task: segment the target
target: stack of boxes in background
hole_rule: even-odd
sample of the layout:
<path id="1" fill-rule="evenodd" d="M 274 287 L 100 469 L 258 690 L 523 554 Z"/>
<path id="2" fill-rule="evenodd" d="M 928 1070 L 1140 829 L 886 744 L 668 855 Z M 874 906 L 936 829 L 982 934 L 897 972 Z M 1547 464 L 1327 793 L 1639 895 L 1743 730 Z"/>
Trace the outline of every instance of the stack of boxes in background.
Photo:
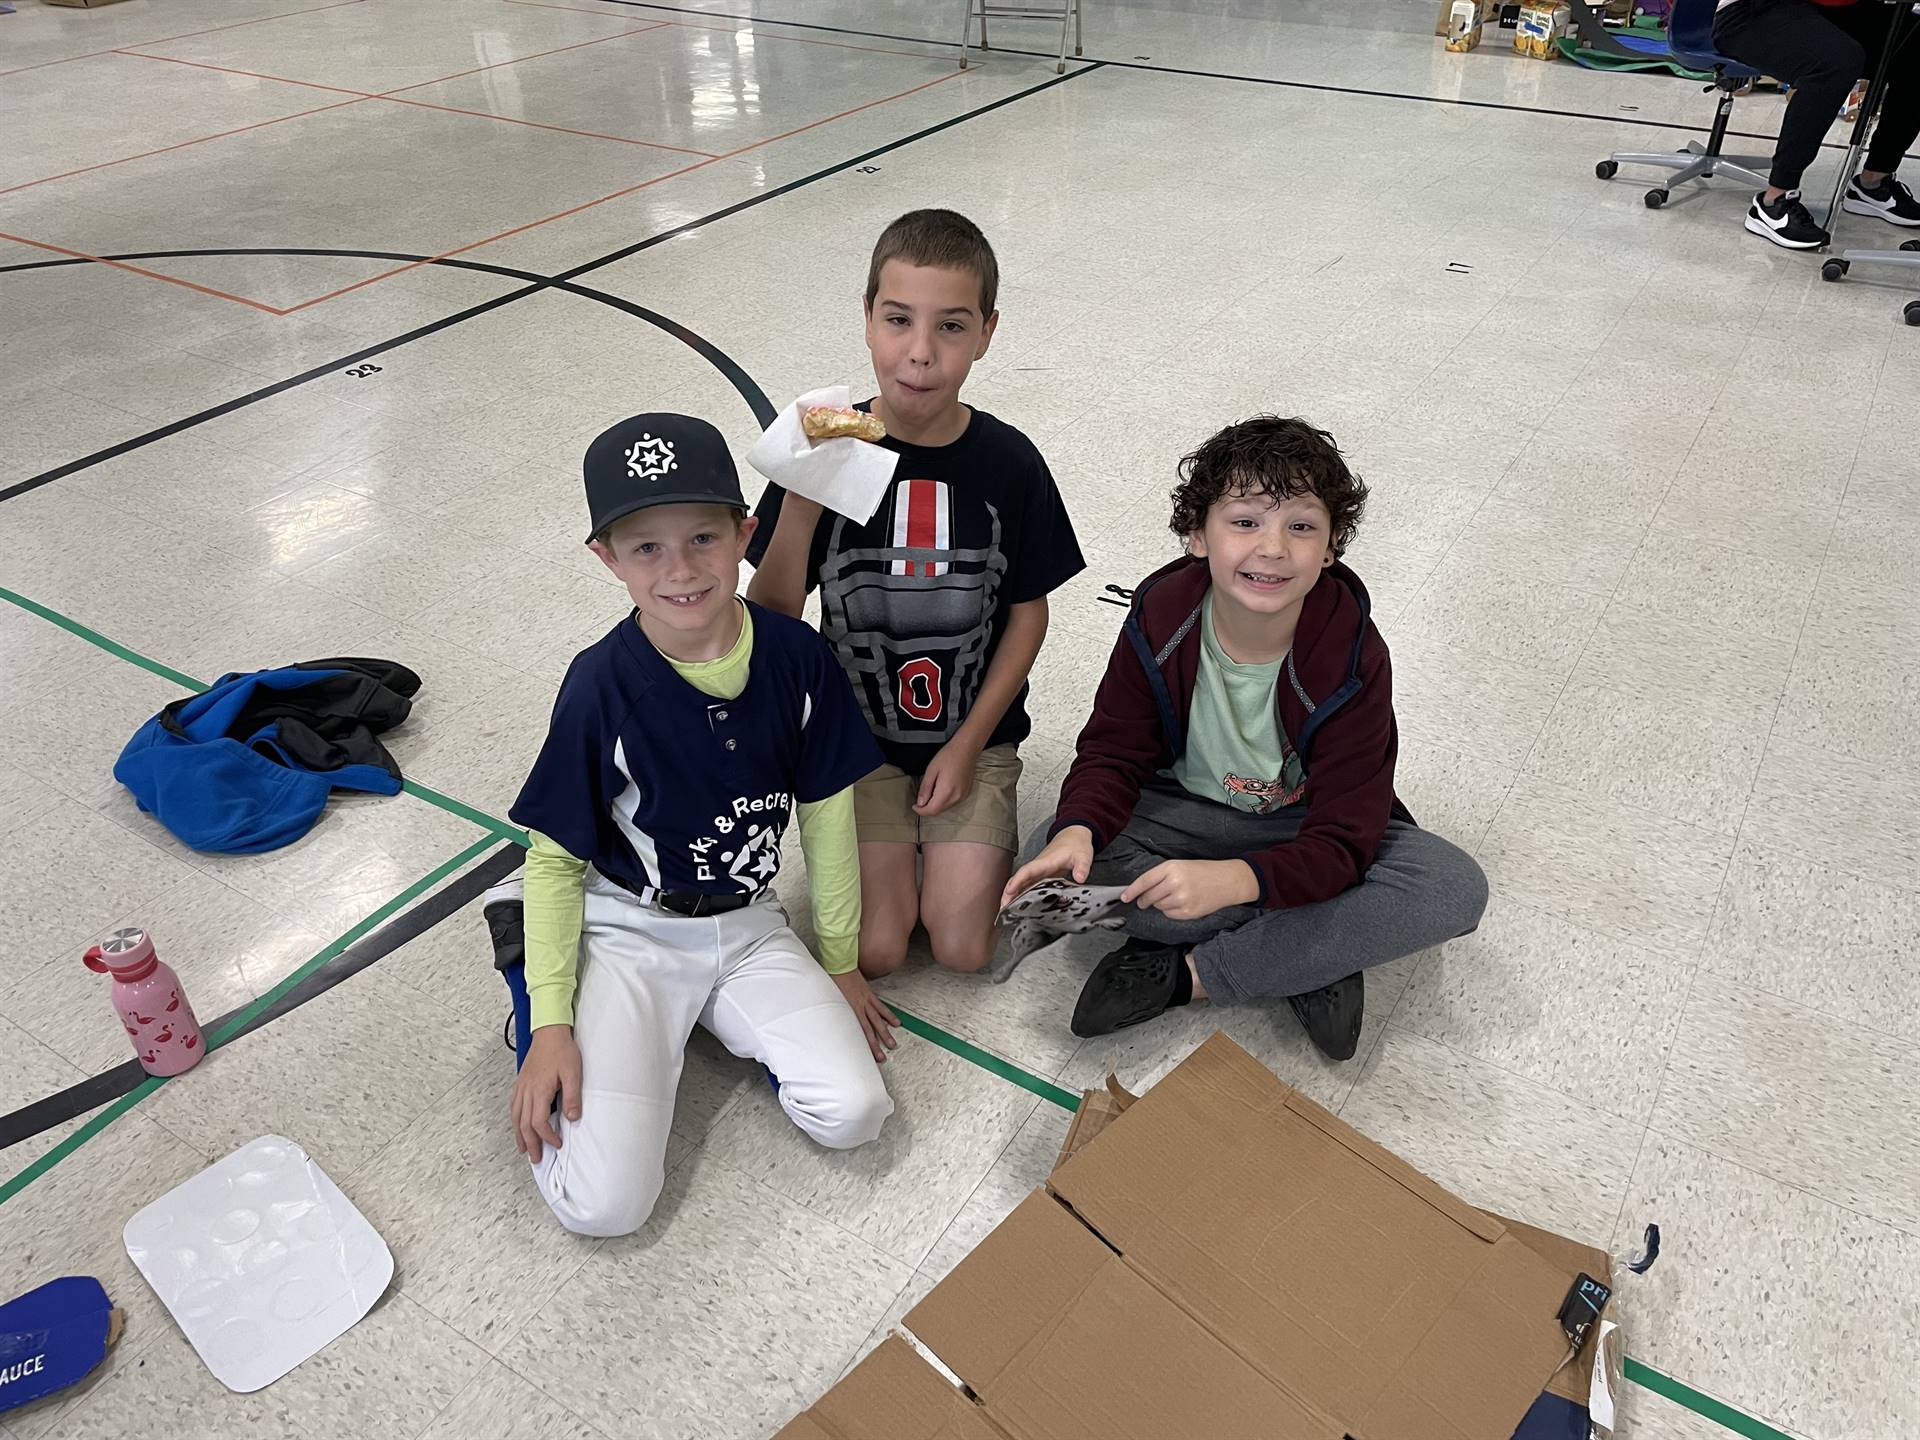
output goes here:
<path id="1" fill-rule="evenodd" d="M 1499 8 L 1497 0 L 1442 0 L 1436 31 L 1449 51 L 1462 52 L 1476 48 L 1480 42 L 1485 24 L 1495 18 Z"/>
<path id="2" fill-rule="evenodd" d="M 1521 4 L 1502 4 L 1497 0 L 1442 0 L 1435 30 L 1449 51 L 1465 52 L 1479 47 L 1487 26 L 1497 22 L 1500 28 L 1514 30 L 1514 50 L 1525 55 L 1548 60 L 1559 57 L 1559 39 L 1571 29 L 1571 9 L 1559 0 L 1530 0 Z M 1610 15 L 1614 6 L 1605 7 Z"/>
<path id="3" fill-rule="evenodd" d="M 1549 0 L 1533 0 L 1521 6 L 1514 38 L 1514 48 L 1521 54 L 1547 60 L 1555 59 L 1560 55 L 1559 38 L 1568 32 L 1571 20 L 1571 7 Z"/>

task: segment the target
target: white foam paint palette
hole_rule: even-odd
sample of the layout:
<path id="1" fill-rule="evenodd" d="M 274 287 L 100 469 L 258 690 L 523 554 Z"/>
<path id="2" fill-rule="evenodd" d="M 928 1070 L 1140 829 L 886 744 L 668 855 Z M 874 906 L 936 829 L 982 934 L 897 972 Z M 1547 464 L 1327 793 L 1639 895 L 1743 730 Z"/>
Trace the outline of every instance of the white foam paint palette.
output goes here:
<path id="1" fill-rule="evenodd" d="M 246 1393 L 266 1387 L 326 1346 L 365 1316 L 393 1279 L 392 1252 L 371 1225 L 300 1145 L 280 1135 L 267 1135 L 252 1141 L 135 1213 L 123 1232 L 128 1254 L 167 1307 L 210 1371 L 231 1390 Z"/>

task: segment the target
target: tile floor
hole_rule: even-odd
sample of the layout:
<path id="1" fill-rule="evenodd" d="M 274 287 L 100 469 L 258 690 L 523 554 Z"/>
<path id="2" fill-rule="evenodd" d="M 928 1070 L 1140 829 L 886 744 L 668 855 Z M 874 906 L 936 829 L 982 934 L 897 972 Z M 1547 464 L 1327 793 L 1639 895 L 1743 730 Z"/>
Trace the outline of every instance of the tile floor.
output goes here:
<path id="1" fill-rule="evenodd" d="M 1375 489 L 1354 555 L 1395 656 L 1408 804 L 1481 857 L 1496 897 L 1477 935 L 1375 973 L 1361 1055 L 1345 1067 L 1318 1061 L 1283 1012 L 1194 1013 L 1081 1046 L 1063 1019 L 1097 944 L 1068 943 L 997 988 L 914 967 L 886 988 L 916 1014 L 1050 1081 L 1151 1083 L 1214 1026 L 1472 1199 L 1622 1250 L 1658 1220 L 1667 1255 L 1625 1294 L 1634 1356 L 1798 1440 L 1892 1440 L 1920 1424 L 1909 1368 L 1920 1267 L 1920 760 L 1916 758 L 1920 334 L 1898 326 L 1901 289 L 1859 272 L 1842 286 L 1740 232 L 1743 195 L 1719 188 L 1646 213 L 1641 181 L 1593 179 L 1606 151 L 1679 144 L 1710 117 L 1697 86 L 1438 48 L 1428 0 L 1092 3 L 1085 57 L 1060 84 L 1044 54 L 999 50 L 954 68 L 958 6 L 902 0 L 647 4 L 608 0 L 146 0 L 76 11 L 22 1 L 0 35 L 0 587 L 191 678 L 326 652 L 396 655 L 427 678 L 396 752 L 412 779 L 490 815 L 511 803 L 568 655 L 607 625 L 617 599 L 578 546 L 577 453 L 604 422 L 654 404 L 709 415 L 742 452 L 758 428 L 751 399 L 634 306 L 697 330 L 772 399 L 866 373 L 855 301 L 871 237 L 902 209 L 949 203 L 983 222 L 1004 264 L 1003 325 L 969 392 L 1040 442 L 1076 515 L 1090 570 L 1061 593 L 1038 674 L 1023 809 L 1045 816 L 1119 612 L 1098 600 L 1172 553 L 1160 518 L 1173 460 L 1217 423 L 1270 407 L 1331 427 Z M 695 1041 L 657 1219 L 627 1241 L 581 1242 L 550 1223 L 510 1150 L 500 999 L 474 905 L 125 1114 L 4 1200 L 0 1291 L 75 1271 L 99 1274 L 131 1315 L 125 1338 L 89 1384 L 0 1423 L 6 1440 L 92 1435 L 761 1437 L 838 1375 L 1043 1176 L 1067 1120 L 1054 1104 L 912 1036 L 887 1070 L 900 1109 L 878 1146 L 829 1156 L 798 1141 L 747 1069 Z M 249 1004 L 487 832 L 424 798 L 339 805 L 302 844 L 255 859 L 205 857 L 172 843 L 106 777 L 123 738 L 180 686 L 12 601 L 0 609 L 0 1108 L 24 1105 L 123 1059 L 81 945 L 117 923 L 149 924 L 207 1015 Z M 399 1279 L 375 1314 L 294 1376 L 247 1398 L 212 1381 L 123 1256 L 118 1229 L 132 1209 L 246 1138 L 275 1128 L 306 1143 L 391 1241 Z M 1632 1440 L 1703 1440 L 1729 1431 L 1649 1389 L 1629 1391 Z M 42 1160 L 83 1126 L 74 1119 L 9 1149 L 5 1175 Z M 1780 100 L 1742 100 L 1736 127 L 1771 133 Z M 1044 29 L 1006 25 L 994 38 L 1044 53 Z"/>

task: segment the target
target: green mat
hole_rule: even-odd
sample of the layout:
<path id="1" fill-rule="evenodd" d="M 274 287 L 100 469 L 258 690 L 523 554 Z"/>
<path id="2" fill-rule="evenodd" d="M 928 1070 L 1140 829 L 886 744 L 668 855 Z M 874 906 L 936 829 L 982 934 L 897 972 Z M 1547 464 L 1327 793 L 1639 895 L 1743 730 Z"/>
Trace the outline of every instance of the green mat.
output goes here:
<path id="1" fill-rule="evenodd" d="M 1683 67 L 1674 60 L 1667 44 L 1665 25 L 1658 19 L 1640 16 L 1630 27 L 1591 37 L 1594 43 L 1580 33 L 1580 27 L 1558 39 L 1557 43 L 1564 56 L 1588 68 L 1615 71 L 1667 70 L 1680 77 L 1710 83 L 1714 75 Z"/>

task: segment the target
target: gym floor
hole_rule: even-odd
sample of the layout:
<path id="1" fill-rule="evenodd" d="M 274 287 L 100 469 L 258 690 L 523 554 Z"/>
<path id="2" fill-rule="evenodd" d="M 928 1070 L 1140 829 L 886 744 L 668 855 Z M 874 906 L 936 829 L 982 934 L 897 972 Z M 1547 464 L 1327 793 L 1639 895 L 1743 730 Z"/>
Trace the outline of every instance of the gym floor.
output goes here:
<path id="1" fill-rule="evenodd" d="M 1666 1252 L 1645 1280 L 1624 1279 L 1631 1440 L 1882 1440 L 1920 1427 L 1910 1364 L 1920 1265 L 1920 892 L 1918 335 L 1899 326 L 1902 290 L 1858 272 L 1844 285 L 1741 231 L 1746 192 L 1718 184 L 1647 211 L 1644 178 L 1595 179 L 1607 151 L 1677 147 L 1707 128 L 1712 102 L 1695 84 L 1439 47 L 1430 0 L 1090 3 L 1085 52 L 1057 76 L 1049 27 L 995 21 L 992 50 L 956 68 L 960 4 L 905 0 L 660 4 L 626 0 L 145 0 L 75 11 L 20 0 L 0 40 L 0 1088 L 0 1276 L 9 1295 L 62 1273 L 99 1275 L 130 1320 L 89 1383 L 0 1423 L 4 1436 L 763 1436 L 820 1393 L 1046 1173 L 1075 1093 L 1111 1069 L 1145 1087 L 1218 1025 L 1311 1095 L 1473 1201 L 1625 1253 L 1657 1221 Z M 1375 493 L 1353 553 L 1395 658 L 1402 794 L 1420 819 L 1475 851 L 1494 888 L 1478 934 L 1373 973 L 1360 1056 L 1321 1062 L 1285 1010 L 1195 1011 L 1082 1045 L 1064 1023 L 1097 944 L 1070 943 L 995 987 L 916 964 L 883 991 L 918 1019 L 885 1071 L 899 1110 L 876 1146 L 823 1154 L 787 1126 L 757 1072 L 695 1037 L 661 1210 L 629 1240 L 581 1241 L 551 1222 L 508 1137 L 504 999 L 473 897 L 513 855 L 503 822 L 567 662 L 625 603 L 580 542 L 579 452 L 606 422 L 647 407 L 704 414 L 744 453 L 771 402 L 832 382 L 869 385 L 858 307 L 867 250 L 887 219 L 935 203 L 976 217 L 1002 260 L 1001 331 L 965 393 L 1039 442 L 1072 509 L 1090 568 L 1060 594 L 1035 681 L 1023 818 L 1046 815 L 1122 611 L 1102 601 L 1175 553 L 1164 505 L 1174 459 L 1220 423 L 1270 408 L 1331 429 Z M 269 1131 L 303 1143 L 389 1241 L 398 1277 L 369 1318 L 277 1385 L 234 1396 L 209 1375 L 123 1253 L 127 1216 L 210 1161 Z M 398 658 L 426 679 L 413 719 L 391 739 L 411 792 L 341 803 L 297 846 L 242 860 L 188 852 L 136 809 L 109 770 L 143 718 L 218 674 L 335 653 Z M 272 1018 L 185 1077 L 23 1135 L 18 1112 L 129 1059 L 84 945 L 120 924 L 150 928 L 203 1017 Z M 1779 97 L 1740 101 L 1737 129 L 1776 130 Z M 1808 188 L 1831 191 L 1837 147 Z"/>

